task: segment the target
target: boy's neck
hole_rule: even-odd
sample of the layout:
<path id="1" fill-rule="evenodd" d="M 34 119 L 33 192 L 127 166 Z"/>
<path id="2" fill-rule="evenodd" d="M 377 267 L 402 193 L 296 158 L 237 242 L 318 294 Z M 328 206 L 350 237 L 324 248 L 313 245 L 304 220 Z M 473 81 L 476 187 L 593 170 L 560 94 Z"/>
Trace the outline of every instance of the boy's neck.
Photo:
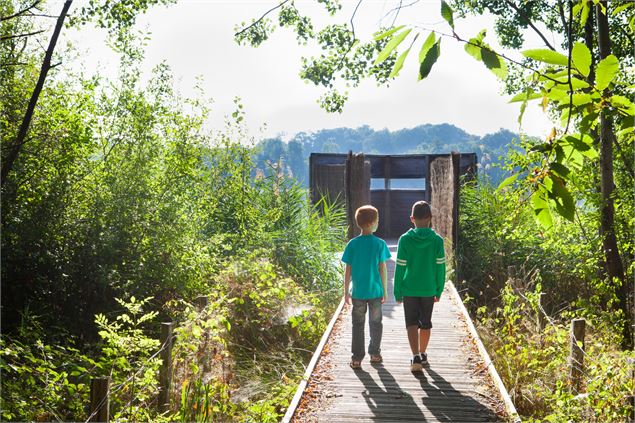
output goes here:
<path id="1" fill-rule="evenodd" d="M 428 221 L 417 221 L 415 220 L 414 222 L 415 228 L 419 229 L 420 228 L 430 228 L 431 226 L 430 222 Z"/>
<path id="2" fill-rule="evenodd" d="M 367 229 L 362 229 L 361 234 L 362 235 L 368 235 L 372 234 L 372 230 L 369 228 Z"/>

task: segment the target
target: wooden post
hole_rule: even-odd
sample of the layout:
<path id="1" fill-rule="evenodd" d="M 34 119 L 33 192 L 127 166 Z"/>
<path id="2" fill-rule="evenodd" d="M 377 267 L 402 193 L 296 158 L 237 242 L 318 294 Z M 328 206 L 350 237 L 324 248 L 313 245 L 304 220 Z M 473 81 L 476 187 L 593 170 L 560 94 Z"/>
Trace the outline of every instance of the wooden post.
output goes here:
<path id="1" fill-rule="evenodd" d="M 209 300 L 208 296 L 205 295 L 196 297 L 194 302 L 196 306 L 199 310 L 202 310 L 206 308 L 209 302 Z"/>
<path id="2" fill-rule="evenodd" d="M 162 351 L 161 351 L 160 355 L 162 362 L 159 373 L 159 380 L 160 388 L 158 400 L 160 410 L 165 411 L 169 409 L 169 396 L 172 379 L 172 354 L 173 334 L 174 322 L 166 322 L 161 324 L 161 330 L 160 339 Z"/>
<path id="3" fill-rule="evenodd" d="M 628 422 L 635 422 L 635 385 L 633 389 L 628 397 L 628 402 L 630 409 L 629 418 Z M 628 358 L 627 361 L 628 368 L 630 369 L 630 377 L 632 381 L 635 381 L 635 358 Z"/>
<path id="4" fill-rule="evenodd" d="M 571 324 L 570 341 L 569 374 L 569 380 L 571 388 L 577 393 L 580 391 L 582 379 L 582 375 L 584 355 L 585 322 L 586 320 L 579 318 L 572 320 Z M 577 342 L 582 342 L 580 347 Z"/>
<path id="5" fill-rule="evenodd" d="M 458 243 L 458 229 L 459 207 L 460 173 L 460 153 L 454 151 L 451 153 L 452 171 L 452 188 L 453 192 L 452 197 L 452 233 L 451 237 L 452 247 L 452 256 L 454 259 Z"/>
<path id="6" fill-rule="evenodd" d="M 353 238 L 358 232 L 355 222 L 355 211 L 359 207 L 370 203 L 370 163 L 365 161 L 364 154 L 354 154 L 349 150 L 346 166 L 346 173 L 345 184 L 347 211 L 347 218 L 349 227 L 348 232 L 349 239 Z"/>
<path id="7" fill-rule="evenodd" d="M 544 309 L 544 304 L 546 293 L 540 293 L 539 296 L 538 303 L 537 318 L 538 332 L 541 333 L 544 329 L 546 325 L 546 313 Z"/>
<path id="8" fill-rule="evenodd" d="M 91 378 L 90 401 L 90 415 L 89 422 L 109 422 L 109 389 L 110 377 Z"/>
<path id="9" fill-rule="evenodd" d="M 391 201 L 390 195 L 391 185 L 391 163 L 390 156 L 385 156 L 384 161 L 384 173 L 385 185 L 384 187 L 385 191 L 384 200 L 384 216 L 380 216 L 380 220 L 383 220 L 383 229 L 384 227 L 383 236 L 385 238 L 391 238 L 392 234 L 391 215 L 390 211 Z"/>

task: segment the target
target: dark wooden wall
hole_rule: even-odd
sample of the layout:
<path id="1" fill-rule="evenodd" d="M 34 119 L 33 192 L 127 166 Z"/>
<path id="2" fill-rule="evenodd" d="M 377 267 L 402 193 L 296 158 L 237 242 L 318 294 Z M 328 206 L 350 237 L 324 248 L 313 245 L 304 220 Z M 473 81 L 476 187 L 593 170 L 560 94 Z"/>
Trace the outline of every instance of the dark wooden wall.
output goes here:
<path id="1" fill-rule="evenodd" d="M 450 161 L 453 168 L 452 177 L 437 179 L 451 184 L 458 183 L 458 177 L 472 178 L 476 175 L 476 153 L 455 153 L 451 154 L 405 155 L 354 155 L 355 159 L 370 163 L 370 178 L 384 178 L 384 188 L 369 190 L 370 203 L 379 210 L 380 222 L 377 235 L 383 238 L 397 238 L 411 227 L 409 218 L 412 205 L 415 201 L 424 200 L 429 201 L 435 209 L 431 186 L 431 172 L 432 164 Z M 353 188 L 352 192 L 346 193 L 346 178 L 347 154 L 312 153 L 310 157 L 310 189 L 313 202 L 317 202 L 322 195 L 327 195 L 330 199 L 354 197 L 367 198 L 367 192 L 358 192 L 370 186 L 370 180 L 361 182 L 356 186 L 365 188 Z M 391 179 L 420 179 L 422 186 L 415 189 L 391 189 Z M 458 206 L 458 201 L 452 201 L 449 219 L 455 220 Z M 444 225 L 444 235 L 450 237 L 450 242 L 454 240 L 456 230 L 446 229 Z M 459 194 L 453 190 L 440 198 L 444 198 L 449 195 L 448 200 Z M 349 220 L 352 207 L 347 201 Z M 443 220 L 444 224 L 452 226 L 452 221 Z M 441 207 L 447 213 L 448 204 Z M 438 192 L 442 191 L 444 186 L 438 186 Z M 454 175 L 458 166 L 458 176 Z M 357 231 L 353 229 L 349 234 Z M 350 186 L 355 185 L 349 181 Z M 354 204 L 360 202 L 353 200 Z"/>

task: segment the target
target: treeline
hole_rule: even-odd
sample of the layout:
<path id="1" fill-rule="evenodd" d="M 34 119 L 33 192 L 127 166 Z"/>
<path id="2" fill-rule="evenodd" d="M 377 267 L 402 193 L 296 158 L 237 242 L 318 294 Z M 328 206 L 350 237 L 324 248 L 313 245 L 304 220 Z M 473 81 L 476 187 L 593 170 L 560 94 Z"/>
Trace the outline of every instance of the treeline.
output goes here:
<path id="1" fill-rule="evenodd" d="M 495 133 L 480 136 L 472 135 L 451 124 L 427 124 L 394 131 L 373 129 L 368 126 L 363 126 L 355 129 L 347 128 L 325 129 L 309 133 L 301 132 L 286 142 L 279 138 L 269 138 L 257 143 L 255 160 L 261 168 L 269 168 L 280 163 L 288 174 L 292 175 L 303 185 L 308 185 L 308 158 L 311 153 L 346 153 L 350 150 L 370 154 L 424 154 L 447 153 L 453 151 L 478 153 L 479 169 L 493 183 L 499 183 L 506 173 L 501 169 L 503 156 L 515 145 L 520 145 L 520 136 L 510 131 L 502 129 Z"/>

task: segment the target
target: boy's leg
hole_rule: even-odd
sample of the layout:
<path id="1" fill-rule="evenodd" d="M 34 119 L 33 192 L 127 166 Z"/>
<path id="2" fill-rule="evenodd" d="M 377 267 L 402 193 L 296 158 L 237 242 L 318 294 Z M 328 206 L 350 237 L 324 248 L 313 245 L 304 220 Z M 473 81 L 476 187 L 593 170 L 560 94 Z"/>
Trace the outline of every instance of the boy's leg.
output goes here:
<path id="1" fill-rule="evenodd" d="M 407 331 L 409 343 L 413 356 L 419 353 L 419 329 L 417 325 L 410 325 L 412 326 L 407 326 Z"/>
<path id="2" fill-rule="evenodd" d="M 419 329 L 419 352 L 424 353 L 425 353 L 428 345 L 431 333 L 431 329 Z"/>
<path id="3" fill-rule="evenodd" d="M 424 353 L 426 352 L 430 337 L 432 325 L 431 320 L 432 313 L 434 305 L 434 297 L 420 297 L 420 315 L 419 346 L 419 352 Z"/>
<path id="4" fill-rule="evenodd" d="M 368 300 L 369 310 L 369 328 L 370 340 L 368 348 L 368 353 L 371 355 L 379 355 L 381 351 L 381 341 L 383 329 L 382 318 L 382 309 L 381 298 Z"/>
<path id="5" fill-rule="evenodd" d="M 419 353 L 419 310 L 418 297 L 403 297 L 403 303 L 406 327 L 409 342 L 412 353 L 415 355 Z"/>
<path id="6" fill-rule="evenodd" d="M 351 351 L 353 360 L 360 361 L 364 358 L 365 353 L 364 342 L 364 329 L 367 301 L 363 300 L 352 299 L 352 342 Z"/>

